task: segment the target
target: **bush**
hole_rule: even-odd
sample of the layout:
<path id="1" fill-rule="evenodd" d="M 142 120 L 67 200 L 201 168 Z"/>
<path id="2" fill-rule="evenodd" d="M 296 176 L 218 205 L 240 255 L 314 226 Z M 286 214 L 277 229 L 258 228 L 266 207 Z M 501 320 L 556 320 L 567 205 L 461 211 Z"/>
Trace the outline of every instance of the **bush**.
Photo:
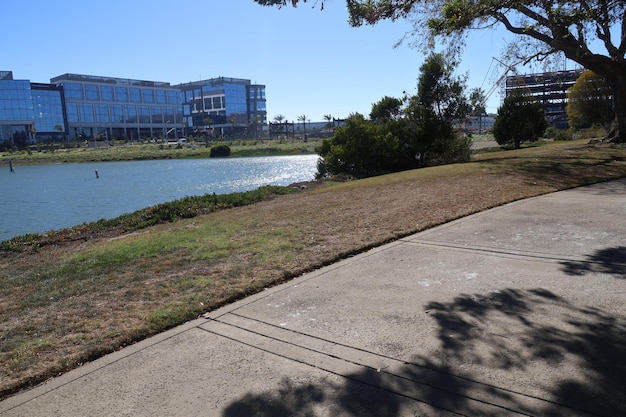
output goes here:
<path id="1" fill-rule="evenodd" d="M 559 129 L 561 130 L 557 130 L 554 139 L 558 141 L 568 141 L 573 139 L 573 134 L 571 129 Z"/>
<path id="2" fill-rule="evenodd" d="M 231 150 L 229 146 L 225 145 L 219 145 L 212 147 L 210 151 L 210 157 L 226 157 L 230 156 L 231 152 Z"/>
<path id="3" fill-rule="evenodd" d="M 517 150 L 522 142 L 535 142 L 545 131 L 547 127 L 544 110 L 542 105 L 531 98 L 519 93 L 515 93 L 506 97 L 503 104 L 498 110 L 498 114 L 494 123 L 493 134 L 495 139 L 499 145 L 513 145 Z"/>

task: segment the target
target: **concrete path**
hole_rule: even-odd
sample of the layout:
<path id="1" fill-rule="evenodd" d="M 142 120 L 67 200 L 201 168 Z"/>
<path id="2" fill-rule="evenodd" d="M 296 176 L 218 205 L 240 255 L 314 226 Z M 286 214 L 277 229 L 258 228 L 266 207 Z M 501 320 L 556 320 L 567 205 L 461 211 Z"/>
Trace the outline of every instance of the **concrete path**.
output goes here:
<path id="1" fill-rule="evenodd" d="M 0 403 L 0 416 L 434 416 L 626 416 L 626 179 L 521 201 L 465 218 L 364 253 L 228 306 L 199 319 L 105 357 Z"/>

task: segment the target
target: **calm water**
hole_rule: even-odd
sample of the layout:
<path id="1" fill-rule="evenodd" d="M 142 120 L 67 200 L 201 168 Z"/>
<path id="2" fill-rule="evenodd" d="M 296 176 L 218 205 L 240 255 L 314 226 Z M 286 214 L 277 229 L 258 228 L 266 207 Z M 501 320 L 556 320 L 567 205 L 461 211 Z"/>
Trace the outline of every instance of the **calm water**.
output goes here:
<path id="1" fill-rule="evenodd" d="M 264 185 L 287 185 L 297 182 L 313 180 L 316 170 L 317 155 L 220 159 L 140 161 L 28 166 L 15 166 L 15 173 L 11 173 L 7 164 L 0 165 L 0 241 L 28 233 L 41 233 L 106 218 L 111 218 L 146 207 L 192 195 L 219 194 L 251 190 Z M 94 174 L 97 169 L 99 178 Z"/>

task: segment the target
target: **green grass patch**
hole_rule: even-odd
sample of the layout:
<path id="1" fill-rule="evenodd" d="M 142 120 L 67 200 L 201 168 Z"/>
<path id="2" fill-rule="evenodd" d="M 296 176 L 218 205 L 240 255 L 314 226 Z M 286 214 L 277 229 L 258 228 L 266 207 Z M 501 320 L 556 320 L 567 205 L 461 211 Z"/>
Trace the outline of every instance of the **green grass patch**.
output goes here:
<path id="1" fill-rule="evenodd" d="M 35 251 L 43 246 L 64 240 L 77 240 L 104 230 L 117 229 L 127 232 L 141 230 L 154 225 L 174 222 L 180 219 L 191 218 L 221 210 L 253 204 L 276 195 L 283 195 L 299 191 L 291 187 L 279 186 L 264 186 L 250 191 L 219 195 L 190 196 L 171 202 L 160 204 L 117 217 L 109 220 L 104 219 L 74 227 L 44 234 L 32 234 L 17 236 L 7 241 L 0 242 L 0 250 L 11 251 L 20 251 L 27 247 Z"/>

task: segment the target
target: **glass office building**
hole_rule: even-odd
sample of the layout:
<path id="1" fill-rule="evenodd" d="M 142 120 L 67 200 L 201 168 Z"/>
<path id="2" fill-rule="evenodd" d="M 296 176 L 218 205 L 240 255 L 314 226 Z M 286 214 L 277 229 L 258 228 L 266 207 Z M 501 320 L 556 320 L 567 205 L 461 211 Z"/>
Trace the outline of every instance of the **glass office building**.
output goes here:
<path id="1" fill-rule="evenodd" d="M 148 81 L 76 74 L 65 74 L 52 78 L 49 84 L 33 83 L 28 80 L 14 80 L 12 71 L 0 71 L 0 149 L 11 147 L 23 147 L 40 142 L 66 140 L 89 140 L 166 138 L 172 140 L 189 134 L 200 135 L 220 135 L 236 133 L 258 133 L 266 123 L 267 113 L 266 109 L 265 86 L 253 84 L 248 80 L 222 77 L 173 86 L 165 82 Z"/>
<path id="2" fill-rule="evenodd" d="M 133 140 L 158 137 L 174 139 L 183 135 L 182 94 L 180 90 L 165 82 L 148 81 L 75 74 L 64 74 L 51 79 L 51 83 L 63 88 L 69 138 L 74 140 L 93 137 L 103 140 L 111 138 L 123 138 Z"/>
<path id="3" fill-rule="evenodd" d="M 35 124 L 36 141 L 40 142 L 65 140 L 67 129 L 63 101 L 63 91 L 62 87 L 49 84 L 31 83 L 31 93 Z"/>
<path id="4" fill-rule="evenodd" d="M 4 149 L 12 147 L 24 147 L 35 142 L 35 119 L 34 115 L 30 81 L 26 80 L 14 80 L 11 71 L 2 71 L 0 74 L 0 149 Z"/>
<path id="5" fill-rule="evenodd" d="M 220 135 L 245 132 L 253 132 L 259 129 L 266 123 L 267 117 L 265 91 L 265 85 L 252 84 L 250 80 L 222 77 L 176 85 L 183 93 L 183 115 L 186 124 L 194 134 L 201 134 Z"/>

